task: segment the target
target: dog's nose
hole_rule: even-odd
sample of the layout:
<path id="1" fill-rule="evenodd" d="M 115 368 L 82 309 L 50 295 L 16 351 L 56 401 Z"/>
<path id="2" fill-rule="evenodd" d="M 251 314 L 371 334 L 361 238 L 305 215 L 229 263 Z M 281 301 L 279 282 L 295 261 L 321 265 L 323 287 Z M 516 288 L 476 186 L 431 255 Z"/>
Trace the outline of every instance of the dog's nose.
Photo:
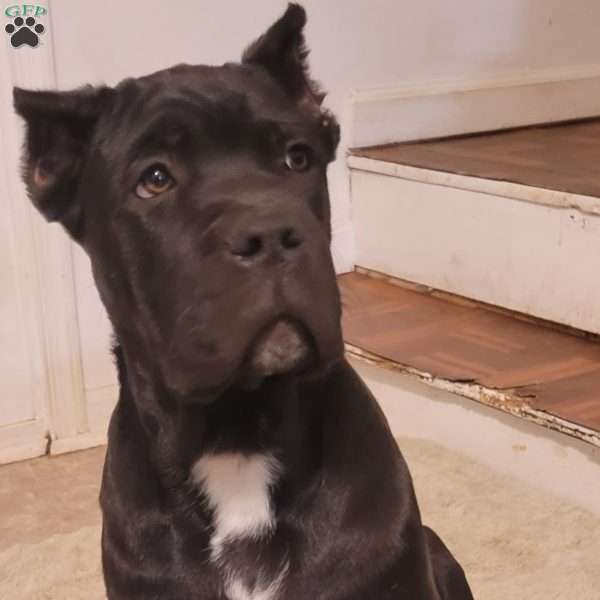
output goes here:
<path id="1" fill-rule="evenodd" d="M 297 229 L 291 226 L 279 226 L 270 228 L 234 231 L 230 234 L 228 246 L 230 253 L 239 259 L 247 261 L 255 261 L 272 254 L 278 254 L 287 257 L 303 245 L 303 238 Z"/>

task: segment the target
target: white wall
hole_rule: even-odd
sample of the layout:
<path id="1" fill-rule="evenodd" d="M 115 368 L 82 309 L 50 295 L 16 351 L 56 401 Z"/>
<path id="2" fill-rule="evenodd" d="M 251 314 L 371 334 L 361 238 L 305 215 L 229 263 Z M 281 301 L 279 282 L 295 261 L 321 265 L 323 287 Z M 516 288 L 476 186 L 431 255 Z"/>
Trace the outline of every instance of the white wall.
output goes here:
<path id="1" fill-rule="evenodd" d="M 352 90 L 395 85 L 401 82 L 480 77 L 586 65 L 600 61 L 600 1 L 590 0 L 304 0 L 309 16 L 307 35 L 312 52 L 313 73 L 329 91 L 328 105 L 345 121 L 344 101 Z M 172 2 L 157 0 L 105 0 L 101 3 L 78 0 L 51 0 L 51 15 L 59 86 L 67 88 L 87 82 L 117 83 L 123 77 L 145 73 L 180 62 L 199 63 L 220 63 L 237 58 L 246 44 L 265 28 L 284 10 L 286 0 L 179 0 Z M 330 180 L 334 210 L 335 255 L 338 268 L 351 267 L 353 254 L 348 205 L 348 187 L 343 145 L 337 163 L 332 167 Z"/>

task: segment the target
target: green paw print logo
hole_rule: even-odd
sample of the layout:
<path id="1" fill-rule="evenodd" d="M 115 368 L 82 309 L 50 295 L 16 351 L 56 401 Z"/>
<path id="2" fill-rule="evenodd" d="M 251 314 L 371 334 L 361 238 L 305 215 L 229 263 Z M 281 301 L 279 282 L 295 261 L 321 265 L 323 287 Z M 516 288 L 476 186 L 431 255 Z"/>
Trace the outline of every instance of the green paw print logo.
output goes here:
<path id="1" fill-rule="evenodd" d="M 12 18 L 12 22 L 8 23 L 5 27 L 5 31 L 10 37 L 10 43 L 15 49 L 25 45 L 34 48 L 38 46 L 40 42 L 40 37 L 46 30 L 45 26 L 36 19 L 46 14 L 47 10 L 44 6 L 28 5 L 13 5 L 5 9 L 5 16 Z"/>

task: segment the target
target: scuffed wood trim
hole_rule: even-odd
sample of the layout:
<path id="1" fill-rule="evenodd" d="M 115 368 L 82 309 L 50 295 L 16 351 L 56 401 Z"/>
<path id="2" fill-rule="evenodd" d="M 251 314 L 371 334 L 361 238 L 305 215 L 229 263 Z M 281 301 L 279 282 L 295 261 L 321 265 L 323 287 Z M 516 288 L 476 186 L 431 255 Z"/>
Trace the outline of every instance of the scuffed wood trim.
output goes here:
<path id="1" fill-rule="evenodd" d="M 395 371 L 414 378 L 434 388 L 464 397 L 509 414 L 547 428 L 570 436 L 600 448 L 600 432 L 595 431 L 568 421 L 550 413 L 532 408 L 525 397 L 519 396 L 518 390 L 502 390 L 485 387 L 475 381 L 471 382 L 455 381 L 438 377 L 433 374 L 410 367 L 387 359 L 362 349 L 352 344 L 345 343 L 346 351 L 349 356 L 371 365 Z"/>

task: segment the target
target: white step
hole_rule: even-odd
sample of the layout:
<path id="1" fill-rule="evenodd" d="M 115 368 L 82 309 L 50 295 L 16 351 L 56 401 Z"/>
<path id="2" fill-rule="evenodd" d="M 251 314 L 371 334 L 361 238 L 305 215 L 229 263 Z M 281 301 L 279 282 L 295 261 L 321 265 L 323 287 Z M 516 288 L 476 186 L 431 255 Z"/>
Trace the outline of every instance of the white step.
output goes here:
<path id="1" fill-rule="evenodd" d="M 592 197 L 390 163 L 357 156 L 350 156 L 352 201 L 357 250 L 356 265 L 399 278 L 595 333 L 600 333 L 600 199 Z"/>
<path id="2" fill-rule="evenodd" d="M 391 363 L 355 354 L 349 347 L 350 360 L 377 398 L 389 422 L 394 435 L 427 440 L 459 452 L 498 471 L 560 496 L 600 515 L 600 447 L 540 426 L 464 397 L 464 390 L 457 392 L 433 380 L 427 381 L 405 370 L 395 369 Z"/>

